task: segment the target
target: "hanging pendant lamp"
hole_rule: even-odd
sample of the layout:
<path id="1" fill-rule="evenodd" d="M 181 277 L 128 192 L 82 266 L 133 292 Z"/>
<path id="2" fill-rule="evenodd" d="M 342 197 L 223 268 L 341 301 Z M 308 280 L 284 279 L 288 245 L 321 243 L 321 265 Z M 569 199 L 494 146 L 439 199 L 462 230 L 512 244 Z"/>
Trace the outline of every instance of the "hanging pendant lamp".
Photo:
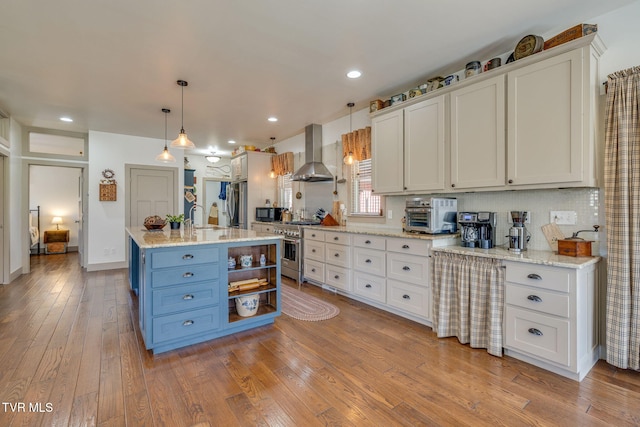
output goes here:
<path id="1" fill-rule="evenodd" d="M 343 160 L 344 164 L 348 165 L 352 165 L 354 163 L 354 159 L 353 152 L 349 151 L 347 155 L 345 156 Z M 352 102 L 350 102 L 346 105 L 349 107 L 350 115 L 350 135 L 352 132 L 352 108 L 356 105 Z"/>
<path id="2" fill-rule="evenodd" d="M 176 160 L 174 156 L 168 151 L 167 142 L 167 116 L 169 112 L 170 114 L 170 109 L 163 108 L 162 111 L 165 115 L 165 141 L 164 150 L 156 157 L 156 161 L 159 161 L 165 163 L 174 163 Z"/>
<path id="3" fill-rule="evenodd" d="M 188 85 L 188 82 L 183 80 L 178 80 L 177 83 L 182 89 L 182 114 L 181 129 L 177 139 L 171 142 L 171 146 L 175 148 L 186 149 L 195 149 L 195 144 L 189 140 L 186 133 L 184 129 L 184 87 Z"/>

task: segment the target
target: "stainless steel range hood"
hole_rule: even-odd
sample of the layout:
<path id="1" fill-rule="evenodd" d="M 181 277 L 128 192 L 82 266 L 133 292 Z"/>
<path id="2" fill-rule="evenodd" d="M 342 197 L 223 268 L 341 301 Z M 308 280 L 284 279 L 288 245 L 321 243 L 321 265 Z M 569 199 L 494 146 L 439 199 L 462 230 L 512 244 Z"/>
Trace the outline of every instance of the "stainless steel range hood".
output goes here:
<path id="1" fill-rule="evenodd" d="M 321 125 L 315 124 L 311 124 L 305 127 L 305 164 L 298 169 L 291 179 L 294 181 L 306 181 L 310 182 L 325 181 L 330 181 L 334 179 L 333 175 L 322 162 L 322 129 Z"/>

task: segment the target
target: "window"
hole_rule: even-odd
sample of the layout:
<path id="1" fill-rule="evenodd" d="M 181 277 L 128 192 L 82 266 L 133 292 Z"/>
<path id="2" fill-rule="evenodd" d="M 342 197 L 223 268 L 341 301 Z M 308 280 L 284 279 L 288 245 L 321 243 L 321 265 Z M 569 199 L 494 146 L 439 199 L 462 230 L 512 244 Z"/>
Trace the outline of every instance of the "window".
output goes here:
<path id="1" fill-rule="evenodd" d="M 293 174 L 289 173 L 282 176 L 278 176 L 278 200 L 279 206 L 287 209 L 292 210 L 293 190 L 292 179 L 292 175 Z"/>
<path id="2" fill-rule="evenodd" d="M 351 192 L 350 215 L 357 215 L 382 216 L 382 197 L 377 195 L 372 194 L 372 172 L 371 159 L 356 161 L 351 167 Z"/>

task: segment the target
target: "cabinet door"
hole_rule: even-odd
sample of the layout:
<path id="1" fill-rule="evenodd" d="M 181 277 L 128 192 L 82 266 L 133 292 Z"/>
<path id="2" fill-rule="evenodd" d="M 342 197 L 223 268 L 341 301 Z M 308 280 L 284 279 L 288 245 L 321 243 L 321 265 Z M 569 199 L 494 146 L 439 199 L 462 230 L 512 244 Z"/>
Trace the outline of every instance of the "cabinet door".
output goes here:
<path id="1" fill-rule="evenodd" d="M 445 96 L 440 96 L 408 107 L 404 111 L 404 189 L 410 191 L 443 190 L 445 185 L 444 165 L 445 161 Z"/>
<path id="2" fill-rule="evenodd" d="M 230 159 L 231 175 L 232 180 L 236 181 L 241 179 L 242 173 L 241 157 L 238 157 Z"/>
<path id="3" fill-rule="evenodd" d="M 373 118 L 372 121 L 372 170 L 373 190 L 378 194 L 401 192 L 403 191 L 403 110 L 398 110 Z"/>
<path id="4" fill-rule="evenodd" d="M 505 89 L 504 76 L 502 75 L 451 92 L 450 110 L 451 114 L 451 160 L 450 169 L 452 189 L 461 189 L 495 187 L 505 186 Z"/>
<path id="5" fill-rule="evenodd" d="M 582 181 L 583 177 L 583 135 L 582 120 L 589 120 L 589 117 L 583 117 L 582 49 L 578 49 L 531 65 L 508 73 L 508 183 L 514 185 L 573 182 Z"/>

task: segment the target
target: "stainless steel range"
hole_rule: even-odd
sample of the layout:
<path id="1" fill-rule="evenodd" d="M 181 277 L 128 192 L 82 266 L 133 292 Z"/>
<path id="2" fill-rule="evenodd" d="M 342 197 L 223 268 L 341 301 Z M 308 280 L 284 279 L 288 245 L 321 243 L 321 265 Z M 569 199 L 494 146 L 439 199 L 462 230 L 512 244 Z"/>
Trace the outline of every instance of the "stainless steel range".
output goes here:
<path id="1" fill-rule="evenodd" d="M 284 236 L 284 240 L 281 253 L 281 274 L 295 280 L 299 283 L 302 281 L 302 261 L 303 257 L 302 250 L 302 225 L 315 225 L 319 224 L 318 222 L 304 221 L 299 221 L 281 224 L 277 223 L 272 227 L 275 234 Z"/>

